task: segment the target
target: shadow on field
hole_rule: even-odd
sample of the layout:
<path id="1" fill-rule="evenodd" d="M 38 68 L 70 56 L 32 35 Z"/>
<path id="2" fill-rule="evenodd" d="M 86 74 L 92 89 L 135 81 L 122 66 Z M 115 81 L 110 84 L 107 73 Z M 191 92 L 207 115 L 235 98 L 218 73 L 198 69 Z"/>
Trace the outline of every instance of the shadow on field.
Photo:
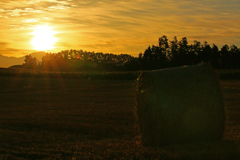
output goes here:
<path id="1" fill-rule="evenodd" d="M 189 160 L 226 160 L 231 159 L 235 160 L 236 159 L 240 159 L 240 145 L 236 143 L 229 141 L 224 141 L 226 140 L 222 141 L 206 143 L 194 143 L 190 144 L 174 145 L 163 147 L 167 150 L 175 155 L 177 155 L 176 159 Z"/>

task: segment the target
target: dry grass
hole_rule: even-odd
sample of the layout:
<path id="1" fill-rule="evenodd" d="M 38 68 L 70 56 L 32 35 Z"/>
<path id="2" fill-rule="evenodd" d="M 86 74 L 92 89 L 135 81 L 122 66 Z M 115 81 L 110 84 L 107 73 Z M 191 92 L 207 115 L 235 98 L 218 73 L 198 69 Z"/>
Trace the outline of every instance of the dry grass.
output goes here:
<path id="1" fill-rule="evenodd" d="M 225 135 L 225 139 L 232 140 L 230 141 L 240 142 L 240 80 L 223 80 L 225 81 L 221 81 L 221 84 L 224 95 L 225 107 L 226 112 Z"/>
<path id="2" fill-rule="evenodd" d="M 0 159 L 6 160 L 11 159 L 113 159 L 229 159 L 239 157 L 239 148 L 240 116 L 240 81 L 222 81 L 223 90 L 226 104 L 227 119 L 226 124 L 225 137 L 223 141 L 210 143 L 186 144 L 182 145 L 168 146 L 160 148 L 150 148 L 141 146 L 138 124 L 135 114 L 136 106 L 135 101 L 136 85 L 136 81 L 98 80 L 88 80 L 70 79 L 52 78 L 0 77 Z"/>

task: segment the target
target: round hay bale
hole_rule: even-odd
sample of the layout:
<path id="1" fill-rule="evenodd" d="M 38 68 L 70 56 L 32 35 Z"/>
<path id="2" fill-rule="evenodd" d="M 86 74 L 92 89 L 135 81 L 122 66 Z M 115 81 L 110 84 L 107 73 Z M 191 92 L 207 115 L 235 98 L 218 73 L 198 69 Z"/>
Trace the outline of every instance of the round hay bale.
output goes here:
<path id="1" fill-rule="evenodd" d="M 171 144 L 175 144 L 192 142 L 211 141 L 221 139 L 223 134 L 225 119 L 224 108 L 220 85 L 217 76 L 209 64 L 202 64 L 201 65 L 189 66 L 142 72 L 138 79 L 137 94 L 137 105 L 139 122 L 143 145 L 148 146 L 159 146 Z"/>

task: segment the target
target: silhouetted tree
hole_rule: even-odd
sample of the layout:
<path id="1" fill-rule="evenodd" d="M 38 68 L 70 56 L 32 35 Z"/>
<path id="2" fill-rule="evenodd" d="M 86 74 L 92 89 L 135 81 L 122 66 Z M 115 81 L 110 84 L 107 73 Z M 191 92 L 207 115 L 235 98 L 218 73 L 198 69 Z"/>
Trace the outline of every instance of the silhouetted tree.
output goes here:
<path id="1" fill-rule="evenodd" d="M 230 47 L 230 52 L 229 50 L 230 54 L 230 58 L 231 56 L 230 61 L 231 65 L 232 63 L 231 68 L 240 68 L 240 50 L 237 46 L 233 45 Z"/>
<path id="2" fill-rule="evenodd" d="M 203 47 L 202 45 L 202 49 L 200 53 L 199 52 L 199 56 L 202 62 L 209 63 L 210 62 L 210 58 L 212 53 L 212 49 L 210 45 L 205 41 Z"/>
<path id="3" fill-rule="evenodd" d="M 176 61 L 177 59 L 175 58 L 179 56 L 179 51 L 178 53 L 179 49 L 179 46 L 178 41 L 176 35 L 173 39 L 173 41 L 170 41 L 170 50 L 169 59 L 170 59 L 172 63 L 178 63 L 173 61 Z"/>
<path id="4" fill-rule="evenodd" d="M 31 55 L 26 55 L 25 57 L 25 61 L 24 59 L 25 63 L 23 65 L 24 68 L 29 69 L 37 69 L 38 67 L 39 62 L 38 61 L 36 57 L 32 57 Z"/>
<path id="5" fill-rule="evenodd" d="M 234 45 L 230 47 L 228 45 L 224 45 L 220 50 L 218 48 L 214 43 L 212 47 L 205 41 L 203 45 L 199 42 L 195 40 L 193 44 L 189 45 L 186 37 L 184 37 L 178 42 L 176 35 L 168 45 L 168 40 L 166 36 L 162 36 L 159 40 L 159 46 L 155 46 L 149 47 L 145 50 L 144 54 L 140 53 L 139 56 L 139 61 L 142 65 L 144 69 L 154 69 L 166 67 L 172 67 L 176 66 L 189 65 L 198 64 L 202 62 L 209 63 L 215 68 L 240 68 L 240 49 Z"/>
<path id="6" fill-rule="evenodd" d="M 157 59 L 157 63 L 159 63 L 158 66 L 158 68 L 163 68 L 167 67 L 168 59 L 167 57 L 169 56 L 169 46 L 168 39 L 165 35 L 160 38 L 159 39 L 159 46 L 157 46 L 155 50 L 158 61 Z"/>
<path id="7" fill-rule="evenodd" d="M 42 59 L 41 67 L 45 70 L 62 71 L 115 71 L 138 70 L 142 69 L 147 70 L 157 69 L 169 67 L 198 64 L 202 62 L 209 63 L 215 68 L 240 68 L 240 50 L 237 46 L 233 45 L 230 47 L 227 45 L 225 45 L 219 50 L 217 46 L 213 43 L 212 48 L 206 41 L 202 44 L 198 41 L 195 40 L 194 43 L 189 45 L 186 37 L 184 37 L 178 42 L 176 35 L 171 42 L 168 40 L 167 36 L 164 35 L 158 39 L 158 45 L 153 45 L 148 47 L 144 52 L 139 54 L 137 58 L 127 54 L 122 54 L 118 55 L 109 53 L 99 53 L 89 52 L 81 50 L 64 50 L 60 52 L 56 53 L 47 53 Z M 26 56 L 24 66 L 26 68 L 35 68 L 41 64 L 36 59 L 31 56 Z"/>
<path id="8" fill-rule="evenodd" d="M 221 61 L 220 57 L 221 59 L 218 47 L 214 44 L 213 44 L 211 57 L 210 58 L 210 64 L 215 68 L 220 68 L 220 62 L 221 64 L 220 60 Z"/>
<path id="9" fill-rule="evenodd" d="M 127 54 L 124 54 L 118 55 L 106 53 L 107 54 L 99 53 L 89 52 L 81 50 L 66 50 L 58 53 L 51 54 L 47 54 L 43 57 L 42 62 L 42 67 L 44 70 L 65 71 L 117 71 L 129 69 L 130 70 L 135 70 L 140 69 L 139 63 L 137 63 L 138 59 L 131 56 Z"/>
<path id="10" fill-rule="evenodd" d="M 154 58 L 153 56 L 151 47 L 149 46 L 144 52 L 143 56 L 141 56 L 141 60 L 143 68 L 144 69 L 148 69 L 146 70 L 153 69 L 154 69 Z"/>
<path id="11" fill-rule="evenodd" d="M 229 46 L 228 45 L 224 45 L 221 49 L 220 51 L 221 59 L 221 67 L 224 68 L 231 68 L 229 66 L 231 65 L 230 58 L 229 50 Z"/>
<path id="12" fill-rule="evenodd" d="M 43 70 L 60 71 L 69 71 L 70 69 L 70 67 L 65 56 L 65 54 L 58 53 L 56 54 L 51 54 L 47 53 L 47 55 L 46 53 L 44 57 L 43 55 L 42 62 L 42 68 Z"/>
<path id="13" fill-rule="evenodd" d="M 186 37 L 183 37 L 181 41 L 178 42 L 176 37 L 175 36 L 173 41 L 171 41 L 171 49 L 170 58 L 172 66 L 176 66 L 189 65 L 194 64 L 195 58 L 196 56 L 194 52 L 190 50 L 192 49 L 191 46 L 188 45 L 188 42 Z"/>
<path id="14" fill-rule="evenodd" d="M 168 57 L 169 51 L 169 47 L 168 40 L 166 36 L 161 36 L 163 37 L 159 38 L 158 46 L 152 45 L 152 47 L 149 46 L 145 51 L 144 54 L 139 54 L 139 60 L 142 65 L 143 69 L 155 69 L 164 68 L 167 66 L 168 60 L 167 55 Z"/>

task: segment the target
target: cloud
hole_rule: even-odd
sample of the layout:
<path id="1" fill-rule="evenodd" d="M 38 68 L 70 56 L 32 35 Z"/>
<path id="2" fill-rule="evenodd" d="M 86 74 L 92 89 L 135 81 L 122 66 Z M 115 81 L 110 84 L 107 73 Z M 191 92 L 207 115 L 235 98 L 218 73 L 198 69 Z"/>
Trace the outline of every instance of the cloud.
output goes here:
<path id="1" fill-rule="evenodd" d="M 31 19 L 26 19 L 21 22 L 31 23 L 39 21 L 38 20 L 38 18 L 34 19 L 36 18 L 29 18 Z"/>
<path id="2" fill-rule="evenodd" d="M 7 15 L 11 16 L 16 17 L 34 14 L 38 13 L 43 14 L 44 14 L 49 11 L 52 11 L 61 9 L 65 9 L 70 7 L 68 1 L 63 1 L 51 0 L 49 1 L 45 0 L 41 0 L 23 1 L 18 0 L 16 1 L 6 0 L 0 2 L 0 5 L 3 6 L 0 12 L 5 11 Z"/>
<path id="3" fill-rule="evenodd" d="M 34 50 L 21 49 L 11 48 L 0 48 L 0 54 L 5 56 L 9 56 L 20 57 L 30 54 L 34 52 Z"/>
<path id="4" fill-rule="evenodd" d="M 74 31 L 80 32 L 85 37 L 91 37 L 106 40 L 110 37 L 115 43 L 115 47 L 120 46 L 116 42 L 120 43 L 123 45 L 132 44 L 133 48 L 139 44 L 150 43 L 149 46 L 157 41 L 157 37 L 165 34 L 171 36 L 189 36 L 192 42 L 195 34 L 202 40 L 211 40 L 211 42 L 218 37 L 223 42 L 226 37 L 227 39 L 227 32 L 233 36 L 235 36 L 229 31 L 231 30 L 238 35 L 237 31 L 239 27 L 239 22 L 236 21 L 240 16 L 230 9 L 219 10 L 221 4 L 205 1 L 162 1 L 162 4 L 157 1 L 110 1 L 112 2 L 106 1 L 100 4 L 89 0 L 87 3 L 74 3 L 79 7 L 66 13 L 73 16 L 71 17 L 58 17 L 61 21 L 69 22 L 68 26 Z M 93 40 L 90 42 L 96 42 L 97 44 L 101 44 L 100 40 Z M 231 24 L 230 26 L 226 27 L 226 24 Z M 88 46 L 89 44 L 81 46 Z M 90 38 L 86 40 L 92 40 Z"/>
<path id="5" fill-rule="evenodd" d="M 227 1 L 221 0 L 216 1 L 200 0 L 193 1 L 185 0 L 180 1 L 174 0 L 114 0 L 102 0 L 98 1 L 94 0 L 34 0 L 27 1 L 17 0 L 2 0 L 0 3 L 0 27 L 1 31 L 0 36 L 12 47 L 21 48 L 21 46 L 31 47 L 28 44 L 31 38 L 29 34 L 34 26 L 40 25 L 46 23 L 54 27 L 60 33 L 56 35 L 60 40 L 56 45 L 58 49 L 81 48 L 87 50 L 97 49 L 102 51 L 119 53 L 128 51 L 136 55 L 141 52 L 149 45 L 157 43 L 158 37 L 166 34 L 170 40 L 173 36 L 184 37 L 186 36 L 191 43 L 193 40 L 206 41 L 210 43 L 218 43 L 219 45 L 227 43 L 238 43 L 235 45 L 240 45 L 240 35 L 239 31 L 240 25 L 239 21 L 240 17 L 239 12 L 240 4 L 240 0 L 231 0 Z M 16 41 L 20 41 L 18 45 L 14 44 Z"/>
<path id="6" fill-rule="evenodd" d="M 3 47 L 8 45 L 10 43 L 4 42 L 0 42 L 0 46 Z"/>

